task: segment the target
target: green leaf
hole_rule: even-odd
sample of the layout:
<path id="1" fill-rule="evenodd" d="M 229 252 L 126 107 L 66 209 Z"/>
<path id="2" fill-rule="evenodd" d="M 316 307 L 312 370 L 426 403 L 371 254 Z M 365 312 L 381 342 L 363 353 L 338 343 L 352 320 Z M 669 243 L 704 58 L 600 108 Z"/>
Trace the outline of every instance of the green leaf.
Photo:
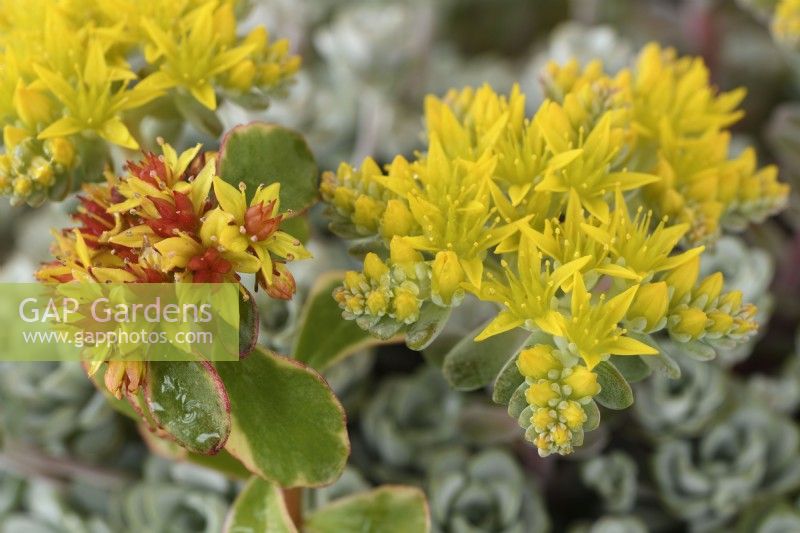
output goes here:
<path id="1" fill-rule="evenodd" d="M 262 184 L 280 183 L 280 211 L 303 212 L 316 201 L 318 190 L 318 170 L 313 156 L 303 137 L 298 133 L 276 125 L 263 123 L 252 123 L 231 129 L 223 140 L 218 160 L 218 173 L 221 178 L 237 187 L 241 181 L 247 185 L 248 198 L 252 197 L 258 186 Z"/>
<path id="2" fill-rule="evenodd" d="M 628 383 L 634 383 L 642 380 L 648 377 L 653 372 L 652 368 L 645 363 L 640 356 L 611 356 L 610 361 L 613 365 L 623 376 Z"/>
<path id="3" fill-rule="evenodd" d="M 416 488 L 401 486 L 383 486 L 371 491 L 343 498 L 325 506 L 311 514 L 305 523 L 304 530 L 308 533 L 422 533 L 430 531 L 430 521 L 427 503 L 423 492 Z"/>
<path id="4" fill-rule="evenodd" d="M 281 488 L 277 485 L 254 476 L 247 483 L 237 497 L 232 506 L 226 519 L 224 529 L 225 533 L 243 533 L 247 532 L 270 533 L 296 533 L 297 529 L 294 524 L 285 503 Z"/>
<path id="5" fill-rule="evenodd" d="M 509 360 L 514 357 L 530 335 L 528 331 L 518 328 L 489 338 L 478 343 L 473 340 L 487 325 L 483 324 L 461 340 L 445 357 L 443 367 L 443 375 L 456 390 L 468 391 L 480 388 L 490 383 Z"/>
<path id="6" fill-rule="evenodd" d="M 207 362 L 149 362 L 144 392 L 148 410 L 156 423 L 174 438 L 177 443 L 190 451 L 203 454 L 214 454 L 223 447 L 231 430 L 230 406 L 227 395 L 219 376 L 213 366 Z"/>
<path id="7" fill-rule="evenodd" d="M 451 312 L 451 307 L 441 307 L 431 302 L 427 302 L 421 307 L 419 319 L 409 327 L 406 337 L 406 345 L 411 349 L 417 351 L 421 351 L 430 345 L 442 331 L 446 324 Z"/>
<path id="8" fill-rule="evenodd" d="M 523 382 L 513 392 L 508 403 L 508 412 L 511 417 L 518 420 L 521 414 L 529 405 L 527 401 L 525 393 L 527 389 L 527 384 Z"/>
<path id="9" fill-rule="evenodd" d="M 498 374 L 493 387 L 492 398 L 494 402 L 503 405 L 508 405 L 514 392 L 525 380 L 524 376 L 519 371 L 516 362 L 516 358 L 510 358 L 505 364 Z"/>
<path id="10" fill-rule="evenodd" d="M 295 216 L 295 217 L 283 219 L 281 223 L 280 230 L 289 234 L 304 244 L 308 242 L 311 236 L 311 225 L 307 216 Z"/>
<path id="11" fill-rule="evenodd" d="M 244 358 L 251 353 L 257 344 L 259 333 L 259 312 L 253 295 L 248 292 L 248 297 L 245 301 L 240 292 L 239 307 L 239 354 L 240 358 Z"/>
<path id="12" fill-rule="evenodd" d="M 294 358 L 311 366 L 319 371 L 323 371 L 331 365 L 365 348 L 388 342 L 376 339 L 367 332 L 358 327 L 356 323 L 342 318 L 340 308 L 332 296 L 333 289 L 341 285 L 344 273 L 328 273 L 317 280 L 306 301 L 299 321 L 300 329 L 296 337 L 292 352 Z M 320 334 L 320 325 L 326 326 L 324 335 Z M 396 343 L 401 339 L 395 339 Z"/>
<path id="13" fill-rule="evenodd" d="M 591 431 L 595 429 L 599 426 L 601 416 L 598 408 L 595 402 L 592 401 L 583 406 L 584 411 L 587 416 L 587 418 L 583 426 L 583 431 Z"/>
<path id="14" fill-rule="evenodd" d="M 237 362 L 218 362 L 216 365 L 230 397 L 232 430 L 225 448 L 252 472 L 284 487 L 324 485 L 335 480 L 343 470 L 349 453 L 349 441 L 346 429 L 344 412 L 338 400 L 322 378 L 317 372 L 294 360 L 258 348 L 247 358 Z"/>
<path id="15" fill-rule="evenodd" d="M 605 361 L 597 365 L 593 370 L 597 375 L 601 390 L 599 394 L 595 396 L 595 400 L 602 405 L 610 409 L 620 410 L 628 407 L 633 404 L 634 399 L 631 387 L 622 375 L 613 365 Z"/>

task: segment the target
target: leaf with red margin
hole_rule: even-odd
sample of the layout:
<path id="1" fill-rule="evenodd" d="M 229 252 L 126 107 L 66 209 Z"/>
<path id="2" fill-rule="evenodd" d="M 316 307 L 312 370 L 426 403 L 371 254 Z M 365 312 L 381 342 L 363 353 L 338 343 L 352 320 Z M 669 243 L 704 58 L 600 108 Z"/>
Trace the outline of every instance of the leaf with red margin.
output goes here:
<path id="1" fill-rule="evenodd" d="M 223 381 L 230 399 L 232 427 L 225 449 L 244 464 L 250 471 L 283 487 L 318 486 L 330 483 L 339 477 L 345 466 L 350 449 L 344 410 L 324 379 L 314 370 L 292 359 L 277 355 L 257 347 L 248 358 L 237 362 L 217 362 L 216 367 Z"/>
<path id="2" fill-rule="evenodd" d="M 218 452 L 225 444 L 231 431 L 230 402 L 224 386 L 215 368 L 209 362 L 149 362 L 144 392 L 148 411 L 157 424 L 179 444 L 191 452 L 210 455 Z"/>
<path id="3" fill-rule="evenodd" d="M 259 185 L 280 184 L 280 211 L 298 214 L 309 208 L 316 200 L 318 196 L 319 172 L 312 153 L 303 137 L 298 133 L 274 124 L 255 122 L 230 129 L 223 139 L 217 162 L 217 173 L 224 180 L 236 187 L 241 183 L 245 183 L 249 202 Z"/>

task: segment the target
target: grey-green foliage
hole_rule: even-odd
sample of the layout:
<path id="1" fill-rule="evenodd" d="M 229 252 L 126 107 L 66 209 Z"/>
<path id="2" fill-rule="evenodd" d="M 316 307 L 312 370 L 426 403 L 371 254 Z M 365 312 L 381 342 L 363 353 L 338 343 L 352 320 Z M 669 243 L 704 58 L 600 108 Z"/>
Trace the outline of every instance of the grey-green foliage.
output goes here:
<path id="1" fill-rule="evenodd" d="M 427 488 L 432 521 L 434 531 L 445 533 L 495 532 L 500 533 L 537 533 L 549 530 L 549 521 L 538 490 L 531 482 L 531 476 L 521 470 L 517 462 L 507 453 L 498 449 L 487 449 L 471 457 L 462 448 L 441 453 L 432 464 L 428 472 L 429 480 Z"/>
<path id="2" fill-rule="evenodd" d="M 459 417 L 464 398 L 450 389 L 438 369 L 426 367 L 412 376 L 389 379 L 382 384 L 363 413 L 361 427 L 365 442 L 370 452 L 377 456 L 377 468 L 389 467 L 409 469 L 425 465 L 432 454 L 456 442 L 459 437 Z"/>
<path id="3" fill-rule="evenodd" d="M 793 355 L 785 363 L 779 372 L 774 376 L 757 375 L 750 377 L 747 382 L 747 392 L 772 409 L 784 413 L 794 413 L 800 404 L 800 357 Z"/>
<path id="4" fill-rule="evenodd" d="M 0 533 L 109 533 L 113 531 L 104 516 L 93 514 L 81 500 L 94 499 L 93 505 L 101 507 L 107 503 L 103 493 L 81 485 L 73 484 L 61 485 L 39 478 L 28 479 L 0 472 Z"/>
<path id="5" fill-rule="evenodd" d="M 123 420 L 110 406 L 101 393 L 96 390 L 88 379 L 80 363 L 74 362 L 48 363 L 20 363 L 2 362 L 0 366 L 0 417 L 7 436 L 57 457 L 70 456 L 85 462 L 99 463 L 113 456 L 123 443 Z"/>
<path id="6" fill-rule="evenodd" d="M 627 513 L 634 507 L 637 495 L 637 477 L 638 469 L 634 461 L 626 454 L 622 452 L 613 452 L 608 454 L 591 458 L 582 464 L 581 472 L 584 483 L 598 493 L 602 498 L 607 511 L 615 513 Z"/>
<path id="7" fill-rule="evenodd" d="M 728 393 L 728 380 L 723 370 L 713 363 L 697 361 L 687 356 L 675 353 L 673 343 L 669 343 L 674 350 L 670 352 L 681 369 L 680 377 L 673 379 L 656 372 L 646 380 L 636 384 L 636 400 L 634 407 L 637 419 L 657 438 L 673 435 L 696 435 L 715 417 L 720 415 Z"/>
<path id="8" fill-rule="evenodd" d="M 0 472 L 0 533 L 162 533 L 216 533 L 221 531 L 233 491 L 232 483 L 218 473 L 188 464 L 172 463 L 152 457 L 145 462 L 143 480 L 119 478 L 113 487 L 93 485 L 91 473 L 87 473 L 83 481 L 58 481 L 38 475 L 16 476 Z"/>
<path id="9" fill-rule="evenodd" d="M 571 533 L 647 533 L 648 529 L 644 522 L 636 516 L 620 515 L 609 515 L 600 518 L 594 522 L 589 524 L 581 524 L 573 527 L 568 531 Z"/>
<path id="10" fill-rule="evenodd" d="M 780 495 L 800 486 L 800 463 L 796 460 L 800 452 L 800 435 L 796 426 L 791 420 L 756 404 L 742 406 L 725 419 L 712 427 L 696 440 L 673 440 L 664 442 L 658 446 L 654 459 L 654 472 L 661 497 L 675 515 L 690 522 L 693 530 L 703 531 L 722 526 L 754 499 Z"/>
<path id="11" fill-rule="evenodd" d="M 783 500 L 779 500 L 768 505 L 754 505 L 743 514 L 736 524 L 736 533 L 782 533 L 800 531 L 800 502 L 790 503 Z"/>
<path id="12" fill-rule="evenodd" d="M 111 502 L 109 519 L 114 531 L 136 533 L 158 533 L 162 532 L 189 533 L 216 533 L 222 530 L 226 514 L 233 495 L 233 484 L 218 473 L 186 463 L 173 463 L 152 457 L 146 462 L 143 480 L 116 494 Z"/>

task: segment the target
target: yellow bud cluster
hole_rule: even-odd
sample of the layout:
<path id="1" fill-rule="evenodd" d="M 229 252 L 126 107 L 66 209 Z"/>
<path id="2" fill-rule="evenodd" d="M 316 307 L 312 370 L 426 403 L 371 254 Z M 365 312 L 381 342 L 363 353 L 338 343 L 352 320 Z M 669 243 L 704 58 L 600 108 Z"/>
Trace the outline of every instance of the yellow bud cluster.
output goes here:
<path id="1" fill-rule="evenodd" d="M 70 141 L 61 137 L 42 141 L 30 136 L 16 138 L 9 134 L 7 127 L 6 142 L 7 153 L 0 155 L 0 195 L 9 196 L 13 204 L 27 203 L 31 205 L 39 205 L 47 199 L 53 190 L 57 189 L 56 184 L 63 184 L 60 188 L 64 192 L 75 161 L 75 149 Z"/>
<path id="2" fill-rule="evenodd" d="M 744 341 L 756 333 L 758 325 L 755 321 L 756 308 L 751 304 L 743 304 L 741 291 L 723 293 L 724 281 L 723 275 L 719 272 L 709 275 L 698 283 L 699 261 L 691 261 L 683 267 L 672 272 L 665 280 L 673 292 L 668 315 L 667 328 L 673 339 L 682 342 L 701 340 L 712 345 L 723 345 Z"/>
<path id="3" fill-rule="evenodd" d="M 796 0 L 780 0 L 777 5 L 774 15 L 771 28 L 773 35 L 777 41 L 794 48 L 800 45 L 800 1 Z"/>
<path id="4" fill-rule="evenodd" d="M 380 167 L 369 157 L 358 171 L 343 163 L 336 172 L 324 172 L 320 188 L 322 197 L 330 206 L 328 213 L 332 220 L 332 228 L 346 234 L 353 232 L 357 235 L 372 235 L 380 231 L 389 239 L 395 235 L 406 235 L 414 223 L 409 210 L 403 204 L 391 199 L 391 194 L 374 178 L 381 174 Z"/>
<path id="5" fill-rule="evenodd" d="M 363 272 L 348 271 L 345 275 L 343 284 L 334 291 L 334 298 L 342 309 L 344 318 L 356 320 L 363 329 L 372 329 L 383 321 L 383 331 L 390 331 L 380 336 L 392 336 L 402 327 L 418 320 L 422 303 L 421 294 L 424 290 L 429 290 L 430 266 L 415 257 L 400 239 L 392 243 L 391 257 L 386 263 L 376 253 L 368 253 L 365 258 Z"/>
<path id="6" fill-rule="evenodd" d="M 585 407 L 600 390 L 596 374 L 581 364 L 564 365 L 557 351 L 551 346 L 539 344 L 522 350 L 518 356 L 517 367 L 526 379 L 524 384 L 525 398 L 529 405 L 520 417 L 520 423 L 526 430 L 525 437 L 538 448 L 540 455 L 545 456 L 555 453 L 564 455 L 572 452 L 574 444 L 583 440 L 583 427 L 588 418 Z"/>

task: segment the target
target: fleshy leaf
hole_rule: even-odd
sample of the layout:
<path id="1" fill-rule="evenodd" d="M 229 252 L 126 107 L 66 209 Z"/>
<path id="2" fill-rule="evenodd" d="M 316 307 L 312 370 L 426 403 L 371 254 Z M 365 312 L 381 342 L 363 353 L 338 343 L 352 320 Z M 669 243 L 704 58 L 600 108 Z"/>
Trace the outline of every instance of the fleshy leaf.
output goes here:
<path id="1" fill-rule="evenodd" d="M 231 429 L 230 407 L 226 391 L 215 368 L 209 362 L 149 362 L 145 390 L 145 398 L 149 412 L 156 423 L 174 438 L 176 442 L 191 452 L 203 454 L 214 454 L 224 446 Z"/>
<path id="2" fill-rule="evenodd" d="M 254 123 L 237 127 L 228 132 L 223 141 L 218 160 L 218 174 L 226 181 L 237 187 L 241 183 L 247 184 L 248 201 L 252 196 L 260 184 L 280 183 L 280 211 L 299 213 L 311 206 L 317 198 L 318 184 L 318 169 L 313 156 L 303 137 L 295 132 L 276 125 L 263 123 Z"/>
<path id="3" fill-rule="evenodd" d="M 444 376 L 456 390 L 474 390 L 489 384 L 498 374 L 508 360 L 514 356 L 531 334 L 527 331 L 519 328 L 502 333 L 480 342 L 472 340 L 487 326 L 483 323 L 480 327 L 461 340 L 445 357 L 443 367 Z"/>
<path id="4" fill-rule="evenodd" d="M 492 398 L 494 402 L 503 405 L 508 405 L 515 390 L 525 381 L 524 377 L 519 371 L 516 362 L 516 358 L 512 358 L 507 361 L 498 374 L 494 384 Z"/>
<path id="5" fill-rule="evenodd" d="M 229 533 L 257 532 L 270 533 L 296 533 L 297 529 L 294 524 L 285 503 L 281 488 L 277 485 L 254 476 L 247 483 L 237 497 L 233 504 L 225 521 L 224 532 Z"/>
<path id="6" fill-rule="evenodd" d="M 406 337 L 406 343 L 409 348 L 416 351 L 421 351 L 431 344 L 440 333 L 446 324 L 451 312 L 451 308 L 447 307 L 440 307 L 431 302 L 427 302 L 421 307 L 419 319 L 409 328 Z"/>
<path id="7" fill-rule="evenodd" d="M 343 273 L 331 273 L 317 280 L 306 301 L 299 321 L 300 327 L 292 351 L 292 356 L 299 361 L 307 364 L 320 371 L 358 351 L 385 342 L 376 339 L 367 332 L 358 327 L 355 322 L 342 320 L 340 308 L 332 296 L 333 290 L 342 283 Z M 319 327 L 324 324 L 326 328 L 324 335 L 320 335 Z"/>
<path id="8" fill-rule="evenodd" d="M 343 470 L 349 453 L 349 443 L 342 406 L 319 373 L 296 361 L 256 348 L 247 359 L 236 362 L 220 362 L 216 365 L 230 397 L 232 428 L 226 449 L 254 473 L 283 487 L 324 485 L 335 480 Z"/>
<path id="9" fill-rule="evenodd" d="M 620 410 L 628 407 L 633 404 L 634 399 L 631 387 L 619 371 L 610 362 L 604 361 L 595 366 L 593 370 L 597 375 L 598 382 L 601 387 L 601 392 L 594 397 L 598 403 L 610 409 Z"/>
<path id="10" fill-rule="evenodd" d="M 371 491 L 339 499 L 325 506 L 311 514 L 305 524 L 304 530 L 308 533 L 333 533 L 348 532 L 371 533 L 400 533 L 415 532 L 424 533 L 431 530 L 428 506 L 424 495 L 420 489 L 403 486 L 383 486 Z"/>
<path id="11" fill-rule="evenodd" d="M 611 356 L 610 361 L 623 376 L 628 383 L 634 383 L 642 380 L 648 377 L 652 372 L 652 368 L 645 363 L 642 357 L 630 356 Z"/>

